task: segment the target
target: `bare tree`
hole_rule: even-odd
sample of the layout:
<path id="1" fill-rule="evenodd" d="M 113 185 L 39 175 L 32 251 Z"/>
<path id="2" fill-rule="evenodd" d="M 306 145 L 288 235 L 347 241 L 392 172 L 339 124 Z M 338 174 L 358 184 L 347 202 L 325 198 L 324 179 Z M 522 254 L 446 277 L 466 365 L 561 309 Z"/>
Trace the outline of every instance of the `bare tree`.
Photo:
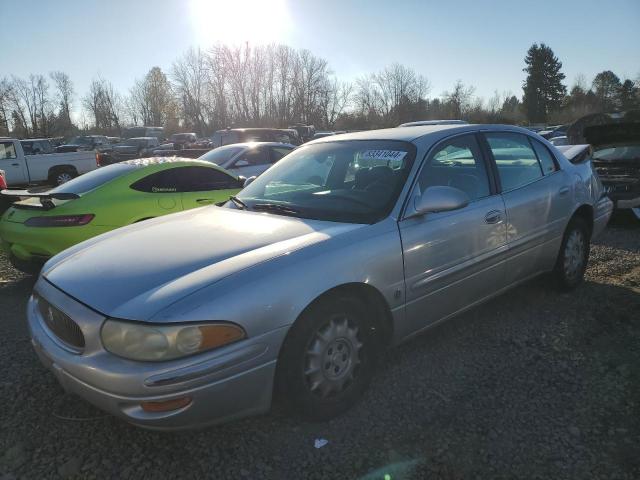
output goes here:
<path id="1" fill-rule="evenodd" d="M 137 124 L 138 118 L 142 121 L 144 125 L 155 125 L 153 126 L 165 125 L 169 117 L 174 114 L 175 104 L 171 86 L 166 76 L 159 67 L 153 67 L 142 80 L 137 80 L 130 93 L 130 98 L 127 105 L 130 114 Z"/>
<path id="2" fill-rule="evenodd" d="M 467 114 L 471 107 L 471 103 L 475 89 L 473 86 L 465 86 L 459 79 L 454 86 L 453 90 L 450 92 L 444 92 L 443 97 L 445 102 L 449 107 L 451 116 L 456 119 L 460 119 Z"/>
<path id="3" fill-rule="evenodd" d="M 91 82 L 88 92 L 83 99 L 83 105 L 89 112 L 93 118 L 94 127 L 98 130 L 107 133 L 119 133 L 121 126 L 121 120 L 123 113 L 123 102 L 120 96 L 114 89 L 111 83 L 99 77 Z"/>
<path id="4" fill-rule="evenodd" d="M 59 106 L 57 115 L 61 133 L 66 133 L 72 128 L 71 111 L 71 104 L 74 94 L 73 84 L 68 74 L 61 71 L 55 71 L 50 73 L 50 77 L 54 83 L 56 91 L 56 95 Z"/>
<path id="5" fill-rule="evenodd" d="M 172 70 L 172 77 L 174 81 L 174 85 L 180 105 L 182 115 L 186 126 L 195 130 L 198 134 L 203 134 L 207 128 L 207 124 L 205 119 L 208 72 L 206 58 L 202 51 L 198 49 L 190 49 L 180 58 L 174 62 Z"/>

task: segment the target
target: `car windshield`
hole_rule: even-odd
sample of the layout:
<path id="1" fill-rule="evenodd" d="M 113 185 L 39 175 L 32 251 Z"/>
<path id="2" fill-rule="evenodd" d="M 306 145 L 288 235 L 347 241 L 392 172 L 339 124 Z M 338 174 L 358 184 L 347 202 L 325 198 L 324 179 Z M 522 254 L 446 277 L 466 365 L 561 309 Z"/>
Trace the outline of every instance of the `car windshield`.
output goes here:
<path id="1" fill-rule="evenodd" d="M 373 223 L 387 216 L 393 207 L 405 183 L 415 157 L 415 149 L 411 143 L 396 141 L 335 141 L 304 146 L 292 152 L 255 180 L 237 196 L 249 209 L 330 221 L 356 223 Z"/>
<path id="2" fill-rule="evenodd" d="M 79 195 L 86 193 L 137 168 L 135 165 L 124 163 L 117 163 L 97 169 L 75 178 L 51 190 L 50 193 L 71 193 Z"/>
<path id="3" fill-rule="evenodd" d="M 625 145 L 609 146 L 600 148 L 593 153 L 593 159 L 598 160 L 625 160 L 640 159 L 640 144 L 633 144 L 629 145 Z"/>
<path id="4" fill-rule="evenodd" d="M 69 143 L 72 145 L 89 145 L 93 142 L 91 137 L 83 136 L 77 136 L 72 139 Z"/>
<path id="5" fill-rule="evenodd" d="M 204 160 L 218 165 L 222 165 L 238 153 L 243 150 L 243 147 L 233 146 L 223 146 L 212 150 L 199 157 L 200 160 Z"/>

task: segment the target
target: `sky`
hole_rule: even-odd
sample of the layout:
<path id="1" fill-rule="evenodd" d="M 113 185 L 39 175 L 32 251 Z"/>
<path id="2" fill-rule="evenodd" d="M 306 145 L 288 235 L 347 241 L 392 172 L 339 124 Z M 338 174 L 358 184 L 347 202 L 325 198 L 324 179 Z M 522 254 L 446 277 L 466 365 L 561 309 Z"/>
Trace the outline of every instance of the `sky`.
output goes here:
<path id="1" fill-rule="evenodd" d="M 444 1 L 368 0 L 0 0 L 0 77 L 62 70 L 70 74 L 79 101 L 93 78 L 100 75 L 124 93 L 154 65 L 169 72 L 173 61 L 191 47 L 206 49 L 216 42 L 261 44 L 280 43 L 296 48 L 305 48 L 328 61 L 331 69 L 339 78 L 350 81 L 396 62 L 409 66 L 427 77 L 431 85 L 429 96 L 439 96 L 458 80 L 474 86 L 476 95 L 489 99 L 495 91 L 522 94 L 524 56 L 531 43 L 544 42 L 550 46 L 562 62 L 568 87 L 580 73 L 590 82 L 595 74 L 603 70 L 613 70 L 619 77 L 637 79 L 640 75 L 640 0 L 526 0 Z"/>

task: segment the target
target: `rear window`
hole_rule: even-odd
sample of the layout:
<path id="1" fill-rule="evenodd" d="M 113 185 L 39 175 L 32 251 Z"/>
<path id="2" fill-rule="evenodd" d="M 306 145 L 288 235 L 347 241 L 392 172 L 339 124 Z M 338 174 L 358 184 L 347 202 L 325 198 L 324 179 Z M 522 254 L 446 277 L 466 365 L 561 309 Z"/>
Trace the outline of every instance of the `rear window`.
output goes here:
<path id="1" fill-rule="evenodd" d="M 90 191 L 104 184 L 130 172 L 137 168 L 136 165 L 122 163 L 118 163 L 97 169 L 75 178 L 51 190 L 51 193 L 72 193 L 80 195 Z"/>
<path id="2" fill-rule="evenodd" d="M 223 146 L 212 150 L 199 157 L 199 159 L 213 163 L 218 165 L 222 165 L 238 153 L 243 150 L 244 147 L 230 146 Z"/>

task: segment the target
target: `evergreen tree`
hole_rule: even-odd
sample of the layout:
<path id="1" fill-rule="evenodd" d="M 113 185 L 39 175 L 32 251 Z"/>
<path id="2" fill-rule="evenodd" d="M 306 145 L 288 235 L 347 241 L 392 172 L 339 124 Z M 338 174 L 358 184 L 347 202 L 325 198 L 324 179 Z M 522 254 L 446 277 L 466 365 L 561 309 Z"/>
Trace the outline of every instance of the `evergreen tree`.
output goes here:
<path id="1" fill-rule="evenodd" d="M 620 107 L 623 111 L 631 110 L 636 108 L 640 108 L 640 89 L 636 86 L 632 80 L 626 79 L 622 84 L 619 89 L 619 93 L 618 95 L 619 99 Z"/>
<path id="2" fill-rule="evenodd" d="M 616 110 L 620 107 L 619 95 L 622 85 L 618 76 L 611 71 L 607 70 L 597 74 L 594 79 L 592 85 L 594 92 L 599 101 L 600 107 L 603 112 L 608 112 Z"/>
<path id="3" fill-rule="evenodd" d="M 532 123 L 545 123 L 550 112 L 559 108 L 566 93 L 566 87 L 562 83 L 566 76 L 561 72 L 562 64 L 550 48 L 542 42 L 540 45 L 534 44 L 530 47 L 525 58 L 526 67 L 522 70 L 528 74 L 523 86 L 524 93 L 523 102 L 527 118 Z"/>

